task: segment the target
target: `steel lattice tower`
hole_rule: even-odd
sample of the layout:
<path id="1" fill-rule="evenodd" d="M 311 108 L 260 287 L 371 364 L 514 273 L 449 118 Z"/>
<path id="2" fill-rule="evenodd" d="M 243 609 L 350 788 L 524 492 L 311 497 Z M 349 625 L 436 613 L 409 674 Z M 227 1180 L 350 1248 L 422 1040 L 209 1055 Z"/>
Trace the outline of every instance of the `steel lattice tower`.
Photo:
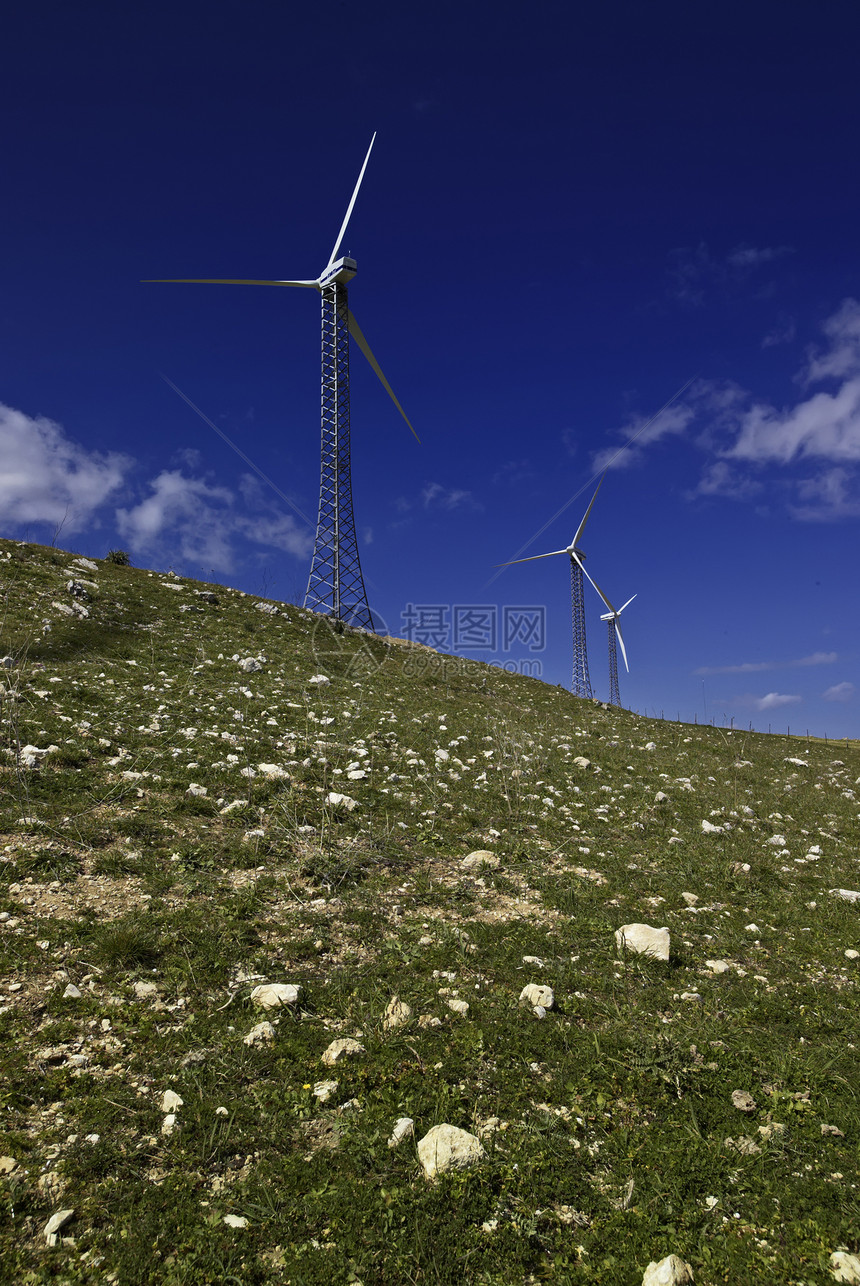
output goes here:
<path id="1" fill-rule="evenodd" d="M 578 558 L 571 557 L 571 594 L 573 653 L 572 694 L 590 699 L 593 695 L 589 676 L 586 639 L 583 570 Z"/>
<path id="2" fill-rule="evenodd" d="M 303 607 L 372 631 L 374 627 L 363 581 L 356 537 L 351 483 L 349 379 L 349 328 L 348 291 L 345 283 L 335 281 L 322 288 L 321 465 L 318 519 L 312 563 Z"/>
<path id="3" fill-rule="evenodd" d="M 610 618 L 607 623 L 608 635 L 610 693 L 609 704 L 621 706 L 618 676 L 616 634 L 616 623 L 614 618 Z"/>

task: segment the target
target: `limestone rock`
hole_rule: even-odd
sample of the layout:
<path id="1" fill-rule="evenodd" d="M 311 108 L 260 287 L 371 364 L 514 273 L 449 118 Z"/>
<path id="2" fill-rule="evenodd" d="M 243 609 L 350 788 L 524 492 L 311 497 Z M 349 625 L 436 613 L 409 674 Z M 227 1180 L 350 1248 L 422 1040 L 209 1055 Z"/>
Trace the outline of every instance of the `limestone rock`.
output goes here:
<path id="1" fill-rule="evenodd" d="M 468 869 L 478 868 L 482 866 L 486 866 L 497 869 L 500 865 L 500 860 L 497 855 L 487 850 L 475 850 L 463 858 L 460 863 L 463 868 Z"/>
<path id="2" fill-rule="evenodd" d="M 259 660 L 253 657 L 247 657 L 239 661 L 239 669 L 244 673 L 253 673 L 261 671 L 263 667 Z"/>
<path id="3" fill-rule="evenodd" d="M 290 773 L 280 765 L 268 763 L 258 763 L 257 770 L 260 775 L 272 780 L 290 780 Z"/>
<path id="4" fill-rule="evenodd" d="M 324 803 L 333 808 L 351 812 L 358 806 L 358 801 L 351 797 L 337 792 L 329 792 Z"/>
<path id="5" fill-rule="evenodd" d="M 830 1255 L 830 1271 L 837 1282 L 849 1284 L 849 1286 L 860 1286 L 860 1256 L 837 1250 Z"/>
<path id="6" fill-rule="evenodd" d="M 620 927 L 615 933 L 615 939 L 619 950 L 627 950 L 637 954 L 644 954 L 665 961 L 669 961 L 670 947 L 670 935 L 667 927 L 656 928 L 639 922 Z"/>
<path id="7" fill-rule="evenodd" d="M 252 1028 L 243 1039 L 243 1043 L 250 1047 L 260 1046 L 273 1041 L 275 1036 L 275 1030 L 271 1023 L 267 1021 L 263 1021 Z"/>
<path id="8" fill-rule="evenodd" d="M 231 1214 L 223 1216 L 222 1221 L 226 1226 L 238 1229 L 245 1229 L 248 1225 L 248 1220 L 244 1217 Z"/>
<path id="9" fill-rule="evenodd" d="M 418 1155 L 426 1177 L 431 1180 L 438 1174 L 453 1169 L 464 1169 L 480 1162 L 487 1155 L 478 1137 L 466 1131 L 448 1124 L 441 1124 L 432 1128 L 418 1143 Z"/>
<path id="10" fill-rule="evenodd" d="M 724 826 L 716 825 L 704 818 L 701 822 L 701 828 L 704 834 L 719 834 L 724 832 Z"/>
<path id="11" fill-rule="evenodd" d="M 705 960 L 706 967 L 716 974 L 723 974 L 729 971 L 730 965 L 724 960 L 719 959 L 717 960 Z"/>
<path id="12" fill-rule="evenodd" d="M 297 1003 L 300 997 L 302 988 L 298 985 L 276 983 L 259 985 L 253 989 L 250 996 L 251 1002 L 261 1007 L 267 1009 L 277 1008 L 283 1005 L 293 1005 Z"/>
<path id="13" fill-rule="evenodd" d="M 177 1128 L 176 1117 L 176 1113 L 168 1113 L 163 1119 L 161 1127 L 161 1134 L 166 1137 L 172 1135 Z"/>
<path id="14" fill-rule="evenodd" d="M 747 1091 L 737 1089 L 732 1092 L 731 1099 L 733 1105 L 736 1109 L 745 1113 L 753 1113 L 756 1109 L 757 1105 L 753 1097 Z"/>
<path id="15" fill-rule="evenodd" d="M 554 1008 L 554 993 L 551 987 L 547 985 L 534 983 L 525 985 L 520 994 L 519 999 L 521 1003 L 526 1003 L 534 1008 L 541 1007 L 545 1011 Z"/>
<path id="16" fill-rule="evenodd" d="M 654 1261 L 650 1262 L 644 1273 L 642 1286 L 686 1286 L 694 1282 L 693 1272 L 689 1264 L 673 1253 L 658 1262 Z"/>
<path id="17" fill-rule="evenodd" d="M 325 1103 L 329 1101 L 337 1090 L 339 1082 L 336 1080 L 323 1080 L 315 1083 L 313 1087 L 313 1094 L 321 1103 Z"/>
<path id="18" fill-rule="evenodd" d="M 414 1136 L 414 1119 L 407 1117 L 401 1117 L 396 1121 L 391 1135 L 388 1140 L 388 1148 L 395 1148 L 402 1142 L 404 1138 Z"/>
<path id="19" fill-rule="evenodd" d="M 77 999 L 81 998 L 82 994 L 78 987 L 74 983 L 69 983 L 64 990 L 63 994 L 63 998 L 72 999 Z"/>
<path id="20" fill-rule="evenodd" d="M 386 1008 L 383 1023 L 383 1028 L 389 1030 L 403 1025 L 410 1019 L 412 1012 L 411 1007 L 394 995 Z"/>
<path id="21" fill-rule="evenodd" d="M 347 1037 L 337 1039 L 330 1043 L 322 1056 L 322 1063 L 327 1066 L 334 1066 L 345 1058 L 357 1055 L 365 1052 L 365 1048 L 357 1039 Z"/>
<path id="22" fill-rule="evenodd" d="M 418 1021 L 418 1026 L 423 1029 L 434 1029 L 442 1026 L 441 1020 L 436 1015 L 423 1014 Z"/>
<path id="23" fill-rule="evenodd" d="M 834 895 L 844 900 L 852 902 L 860 901 L 860 891 L 839 888 L 829 890 Z"/>
<path id="24" fill-rule="evenodd" d="M 308 681 L 309 685 L 320 687 L 325 687 L 329 686 L 331 681 L 327 676 L 320 674 L 311 677 Z"/>
<path id="25" fill-rule="evenodd" d="M 45 1226 L 44 1231 L 45 1240 L 48 1246 L 55 1246 L 57 1243 L 57 1233 L 62 1228 L 74 1217 L 75 1210 L 72 1208 L 57 1211 L 50 1217 Z"/>
<path id="26" fill-rule="evenodd" d="M 469 1003 L 461 999 L 448 999 L 447 1004 L 448 1008 L 455 1013 L 465 1017 L 469 1011 Z"/>
<path id="27" fill-rule="evenodd" d="M 5 1175 L 14 1171 L 17 1166 L 17 1161 L 12 1156 L 0 1156 L 0 1175 Z"/>
<path id="28" fill-rule="evenodd" d="M 161 1100 L 161 1110 L 166 1113 L 175 1112 L 176 1109 L 184 1105 L 184 1101 L 179 1094 L 172 1090 L 168 1089 L 163 1092 Z"/>
<path id="29" fill-rule="evenodd" d="M 133 988 L 136 998 L 141 1000 L 147 998 L 157 995 L 158 989 L 156 983 L 145 981 L 138 981 L 133 984 Z"/>
<path id="30" fill-rule="evenodd" d="M 186 794 L 195 797 L 205 797 L 208 793 L 208 788 L 197 783 L 192 782 L 187 789 Z"/>

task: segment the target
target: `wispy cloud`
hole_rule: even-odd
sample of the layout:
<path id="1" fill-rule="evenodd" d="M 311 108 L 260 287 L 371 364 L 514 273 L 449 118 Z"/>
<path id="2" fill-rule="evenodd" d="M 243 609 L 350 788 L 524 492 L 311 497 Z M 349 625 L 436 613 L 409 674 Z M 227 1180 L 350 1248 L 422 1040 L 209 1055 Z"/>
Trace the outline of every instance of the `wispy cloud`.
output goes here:
<path id="1" fill-rule="evenodd" d="M 670 295 L 678 302 L 687 306 L 698 307 L 704 305 L 708 290 L 734 288 L 744 283 L 751 272 L 793 253 L 789 246 L 757 247 L 742 243 L 721 254 L 714 254 L 703 240 L 693 247 L 679 247 L 669 253 Z"/>
<path id="2" fill-rule="evenodd" d="M 816 652 L 804 657 L 779 661 L 768 661 L 748 662 L 719 666 L 706 666 L 697 668 L 692 672 L 697 676 L 711 676 L 721 674 L 743 674 L 785 668 L 812 667 L 833 664 L 838 660 L 838 652 Z"/>
<path id="3" fill-rule="evenodd" d="M 430 482 L 425 485 L 421 492 L 421 501 L 425 510 L 433 507 L 448 510 L 464 507 L 474 508 L 479 507 L 470 490 L 461 489 L 449 489 L 436 482 Z"/>
<path id="4" fill-rule="evenodd" d="M 116 452 L 102 453 L 88 450 L 68 436 L 61 425 L 44 416 L 31 417 L 19 410 L 0 404 L 0 512 L 6 525 L 46 524 L 55 527 L 62 523 L 66 532 L 76 532 L 96 522 L 98 510 L 122 487 L 134 463 L 128 456 Z"/>
<path id="5" fill-rule="evenodd" d="M 800 695 L 788 694 L 783 694 L 776 692 L 770 692 L 764 696 L 756 699 L 754 703 L 757 710 L 761 712 L 778 708 L 788 705 L 799 703 L 802 699 Z"/>
<path id="6" fill-rule="evenodd" d="M 829 687 L 822 695 L 824 700 L 834 702 L 849 702 L 854 698 L 856 690 L 855 685 L 851 682 L 846 681 Z"/>

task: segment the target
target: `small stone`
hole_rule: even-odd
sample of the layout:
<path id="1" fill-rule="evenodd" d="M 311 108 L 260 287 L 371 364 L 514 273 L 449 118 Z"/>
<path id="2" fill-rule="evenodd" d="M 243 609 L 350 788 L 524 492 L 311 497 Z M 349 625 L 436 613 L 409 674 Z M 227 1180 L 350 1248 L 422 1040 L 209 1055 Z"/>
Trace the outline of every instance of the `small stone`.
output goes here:
<path id="1" fill-rule="evenodd" d="M 275 780 L 290 780 L 290 773 L 280 765 L 268 763 L 259 763 L 257 766 L 258 773 L 268 779 Z"/>
<path id="2" fill-rule="evenodd" d="M 82 994 L 78 987 L 74 983 L 69 983 L 64 990 L 63 994 L 63 998 L 72 999 L 77 999 L 81 998 Z"/>
<path id="3" fill-rule="evenodd" d="M 682 892 L 681 896 L 686 905 L 691 907 L 696 905 L 699 901 L 699 896 L 690 892 Z"/>
<path id="4" fill-rule="evenodd" d="M 267 1021 L 263 1021 L 252 1028 L 243 1039 L 243 1043 L 250 1047 L 260 1046 L 266 1043 L 271 1043 L 275 1037 L 275 1030 L 271 1023 Z"/>
<path id="5" fill-rule="evenodd" d="M 157 995 L 158 989 L 156 983 L 145 981 L 138 981 L 133 984 L 133 988 L 135 995 L 138 999 L 145 999 Z"/>
<path id="6" fill-rule="evenodd" d="M 169 1113 L 163 1119 L 161 1127 L 161 1134 L 166 1137 L 172 1135 L 176 1128 L 176 1117 L 175 1113 Z"/>
<path id="7" fill-rule="evenodd" d="M 395 1148 L 402 1142 L 404 1138 L 414 1136 L 414 1120 L 409 1117 L 401 1117 L 396 1121 L 391 1135 L 388 1140 L 388 1148 Z"/>
<path id="8" fill-rule="evenodd" d="M 723 974 L 729 971 L 730 967 L 728 963 L 724 960 L 719 959 L 717 960 L 705 960 L 706 967 L 716 974 Z"/>
<path id="9" fill-rule="evenodd" d="M 426 1029 L 431 1029 L 440 1028 L 442 1024 L 441 1020 L 438 1016 L 425 1014 L 419 1018 L 418 1023 L 419 1028 Z"/>
<path id="10" fill-rule="evenodd" d="M 830 1270 L 835 1280 L 848 1286 L 860 1286 L 860 1256 L 843 1251 L 834 1251 L 830 1257 Z"/>
<path id="11" fill-rule="evenodd" d="M 172 1090 L 168 1089 L 163 1092 L 161 1099 L 161 1110 L 166 1113 L 174 1112 L 180 1107 L 184 1105 L 184 1101 L 179 1094 Z"/>
<path id="12" fill-rule="evenodd" d="M 300 985 L 274 983 L 261 985 L 253 989 L 250 995 L 251 1002 L 261 1007 L 267 1009 L 277 1008 L 284 1005 L 293 1005 L 297 1003 L 300 997 L 302 989 Z"/>
<path id="13" fill-rule="evenodd" d="M 554 993 L 551 987 L 547 985 L 531 983 L 522 988 L 519 998 L 520 1003 L 525 1003 L 533 1007 L 539 1007 L 546 1011 L 554 1008 Z"/>
<path id="14" fill-rule="evenodd" d="M 208 788 L 202 785 L 195 783 L 191 783 L 187 789 L 186 794 L 195 797 L 202 797 L 206 796 L 208 792 Z"/>
<path id="15" fill-rule="evenodd" d="M 0 1175 L 9 1174 L 17 1167 L 17 1161 L 13 1158 L 9 1156 L 0 1156 Z"/>
<path id="16" fill-rule="evenodd" d="M 45 1239 L 48 1246 L 55 1246 L 57 1243 L 57 1232 L 67 1224 L 74 1216 L 75 1210 L 73 1208 L 56 1211 L 50 1218 L 45 1225 L 44 1232 Z"/>
<path id="17" fill-rule="evenodd" d="M 449 1009 L 455 1013 L 465 1017 L 469 1011 L 469 1003 L 460 999 L 450 999 L 446 1002 Z"/>
<path id="18" fill-rule="evenodd" d="M 701 822 L 701 828 L 704 834 L 718 834 L 723 833 L 725 828 L 722 826 L 716 825 L 704 818 Z"/>
<path id="19" fill-rule="evenodd" d="M 689 1286 L 694 1280 L 692 1269 L 689 1264 L 673 1253 L 659 1262 L 653 1261 L 648 1264 L 643 1277 L 642 1286 Z"/>
<path id="20" fill-rule="evenodd" d="M 331 680 L 326 676 L 322 674 L 311 676 L 311 677 L 308 681 L 309 685 L 320 687 L 326 687 L 330 685 Z"/>
<path id="21" fill-rule="evenodd" d="M 394 996 L 386 1007 L 383 1024 L 383 1028 L 387 1030 L 394 1029 L 405 1024 L 412 1015 L 412 1008 L 407 1004 L 400 1000 L 398 996 Z"/>
<path id="22" fill-rule="evenodd" d="M 321 1061 L 328 1066 L 333 1066 L 347 1057 L 355 1056 L 366 1052 L 364 1047 L 357 1039 L 347 1037 L 334 1040 L 323 1053 Z"/>
<path id="23" fill-rule="evenodd" d="M 639 922 L 620 927 L 615 933 L 615 940 L 619 950 L 627 950 L 637 954 L 644 954 L 665 961 L 669 961 L 670 947 L 670 935 L 667 927 L 657 928 Z"/>
<path id="24" fill-rule="evenodd" d="M 747 1091 L 737 1089 L 732 1092 L 731 1097 L 732 1104 L 736 1109 L 745 1113 L 751 1113 L 755 1111 L 757 1107 L 755 1100 Z"/>
<path id="25" fill-rule="evenodd" d="M 263 667 L 258 659 L 251 657 L 243 658 L 239 663 L 239 669 L 244 673 L 253 673 L 261 671 Z"/>
<path id="26" fill-rule="evenodd" d="M 668 801 L 668 796 L 662 791 L 657 791 L 654 797 L 654 803 L 662 803 Z"/>
<path id="27" fill-rule="evenodd" d="M 860 952 L 854 949 L 849 948 L 844 951 L 844 957 L 850 960 L 854 960 L 860 958 Z"/>
<path id="28" fill-rule="evenodd" d="M 848 889 L 838 888 L 830 890 L 833 895 L 845 900 L 852 902 L 860 901 L 860 891 L 856 891 Z"/>
<path id="29" fill-rule="evenodd" d="M 821 1123 L 821 1136 L 845 1137 L 843 1131 L 834 1125 L 823 1123 Z"/>
<path id="30" fill-rule="evenodd" d="M 224 1215 L 222 1221 L 228 1227 L 239 1229 L 243 1229 L 248 1226 L 248 1222 L 247 1218 L 231 1214 Z"/>
<path id="31" fill-rule="evenodd" d="M 760 933 L 760 928 L 753 921 L 745 926 L 745 931 L 753 933 Z"/>
<path id="32" fill-rule="evenodd" d="M 473 869 L 486 866 L 494 869 L 500 867 L 500 858 L 495 854 L 486 850 L 475 850 L 461 859 L 460 865 L 465 869 Z"/>
<path id="33" fill-rule="evenodd" d="M 215 1110 L 215 1115 L 224 1117 L 229 1115 L 229 1112 L 227 1108 L 223 1106 L 218 1106 Z"/>
<path id="34" fill-rule="evenodd" d="M 218 597 L 214 592 L 202 590 L 197 592 L 197 596 L 200 600 L 213 605 L 218 605 L 220 601 Z"/>
<path id="35" fill-rule="evenodd" d="M 431 1180 L 438 1174 L 453 1169 L 464 1169 L 480 1162 L 487 1155 L 479 1139 L 465 1130 L 446 1124 L 441 1124 L 432 1128 L 418 1143 L 418 1155 L 426 1177 Z"/>
<path id="36" fill-rule="evenodd" d="M 348 812 L 354 811 L 358 805 L 358 801 L 346 795 L 336 792 L 329 792 L 324 802 L 329 806 L 336 809 L 341 809 Z"/>
<path id="37" fill-rule="evenodd" d="M 330 1100 L 337 1090 L 339 1082 L 336 1080 L 323 1080 L 315 1083 L 313 1087 L 313 1094 L 321 1103 L 325 1103 Z"/>

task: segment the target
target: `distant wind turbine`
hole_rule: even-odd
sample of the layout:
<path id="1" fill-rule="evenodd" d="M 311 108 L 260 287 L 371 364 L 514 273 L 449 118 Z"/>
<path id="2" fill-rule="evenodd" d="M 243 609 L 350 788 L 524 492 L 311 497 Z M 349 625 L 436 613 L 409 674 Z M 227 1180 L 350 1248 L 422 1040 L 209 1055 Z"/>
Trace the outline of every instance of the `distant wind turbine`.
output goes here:
<path id="1" fill-rule="evenodd" d="M 310 288 L 319 292 L 322 300 L 321 445 L 320 495 L 317 527 L 310 575 L 303 606 L 372 631 L 374 626 L 363 581 L 356 538 L 351 481 L 349 375 L 349 334 L 352 336 L 417 440 L 417 434 L 392 390 L 348 306 L 348 284 L 358 270 L 355 259 L 338 256 L 376 137 L 374 133 L 328 263 L 318 278 L 299 280 L 218 279 L 156 279 L 161 282 L 188 284 L 219 284 Z"/>
<path id="2" fill-rule="evenodd" d="M 589 698 L 593 695 L 589 676 L 586 640 L 583 575 L 587 578 L 604 602 L 611 607 L 607 600 L 584 567 L 585 554 L 578 545 L 600 488 L 605 477 L 605 472 L 599 482 L 594 494 L 569 546 L 561 550 L 514 560 L 499 566 L 507 566 L 559 555 L 568 555 L 570 559 L 573 654 L 572 691 L 574 695 Z"/>
<path id="3" fill-rule="evenodd" d="M 620 706 L 620 696 L 618 678 L 616 639 L 621 648 L 626 670 L 629 674 L 629 667 L 626 650 L 620 627 L 619 618 L 621 614 L 637 595 L 635 594 L 616 611 L 602 593 L 598 590 L 605 603 L 610 610 L 599 618 L 607 622 L 608 634 L 609 667 L 610 683 L 610 704 Z"/>

